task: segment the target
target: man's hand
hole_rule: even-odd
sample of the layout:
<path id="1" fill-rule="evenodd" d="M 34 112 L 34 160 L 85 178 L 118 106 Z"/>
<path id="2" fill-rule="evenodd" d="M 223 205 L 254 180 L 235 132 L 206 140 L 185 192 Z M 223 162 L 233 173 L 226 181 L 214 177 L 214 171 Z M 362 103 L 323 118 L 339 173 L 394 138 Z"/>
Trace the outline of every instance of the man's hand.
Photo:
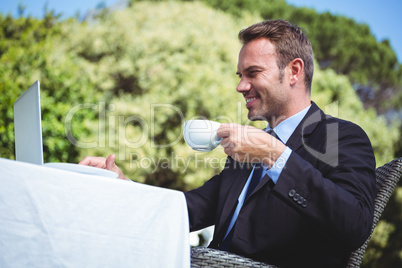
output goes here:
<path id="1" fill-rule="evenodd" d="M 129 180 L 123 174 L 120 169 L 115 163 L 115 155 L 111 153 L 106 160 L 104 157 L 97 157 L 87 156 L 77 164 L 81 165 L 85 165 L 100 168 L 109 170 L 114 172 L 118 174 L 118 178 L 120 179 Z"/>
<path id="2" fill-rule="evenodd" d="M 248 162 L 253 163 L 260 162 L 264 163 L 267 167 L 271 167 L 279 157 L 285 149 L 286 147 L 282 142 L 264 131 L 251 126 L 244 126 L 232 123 L 228 124 L 222 124 L 218 130 L 217 135 L 222 138 L 221 144 L 224 149 L 224 151 L 227 155 L 240 162 Z"/>

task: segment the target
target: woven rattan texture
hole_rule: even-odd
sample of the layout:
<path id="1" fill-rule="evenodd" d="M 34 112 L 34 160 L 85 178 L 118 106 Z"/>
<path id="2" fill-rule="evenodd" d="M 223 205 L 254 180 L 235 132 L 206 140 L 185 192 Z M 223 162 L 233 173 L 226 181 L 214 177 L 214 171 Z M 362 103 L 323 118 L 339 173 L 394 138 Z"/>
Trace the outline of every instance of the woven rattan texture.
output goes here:
<path id="1" fill-rule="evenodd" d="M 251 259 L 247 258 L 231 253 L 219 250 L 209 248 L 201 247 L 197 247 L 192 249 L 191 254 L 191 268 L 200 267 L 224 268 L 227 267 L 249 267 L 258 268 L 262 267 L 267 268 L 274 268 L 277 266 L 270 265 L 263 263 L 254 261 Z"/>
<path id="2" fill-rule="evenodd" d="M 386 205 L 401 176 L 402 174 L 402 157 L 394 160 L 376 169 L 376 183 L 378 191 L 374 203 L 375 203 L 374 218 L 373 222 L 372 231 L 373 232 Z M 352 253 L 347 266 L 349 268 L 356 267 L 360 267 L 363 257 L 365 251 L 371 236 L 370 236 L 363 245 Z"/>

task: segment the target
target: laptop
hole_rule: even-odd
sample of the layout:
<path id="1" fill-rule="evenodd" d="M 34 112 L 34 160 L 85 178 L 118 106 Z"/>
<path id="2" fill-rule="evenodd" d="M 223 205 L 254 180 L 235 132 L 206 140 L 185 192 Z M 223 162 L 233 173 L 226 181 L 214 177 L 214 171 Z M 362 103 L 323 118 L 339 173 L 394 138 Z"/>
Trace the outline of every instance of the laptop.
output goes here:
<path id="1" fill-rule="evenodd" d="M 15 143 L 15 152 L 16 160 L 35 164 L 39 165 L 43 165 L 43 153 L 42 136 L 41 117 L 40 94 L 40 82 L 36 81 L 33 85 L 28 88 L 14 103 L 14 121 Z"/>
<path id="2" fill-rule="evenodd" d="M 40 89 L 40 82 L 38 80 L 27 89 L 14 103 L 14 121 L 15 143 L 15 152 L 16 160 L 19 161 L 61 169 L 80 173 L 104 176 L 116 178 L 118 174 L 109 170 L 70 163 L 44 163 L 43 156 L 42 129 L 41 114 Z"/>

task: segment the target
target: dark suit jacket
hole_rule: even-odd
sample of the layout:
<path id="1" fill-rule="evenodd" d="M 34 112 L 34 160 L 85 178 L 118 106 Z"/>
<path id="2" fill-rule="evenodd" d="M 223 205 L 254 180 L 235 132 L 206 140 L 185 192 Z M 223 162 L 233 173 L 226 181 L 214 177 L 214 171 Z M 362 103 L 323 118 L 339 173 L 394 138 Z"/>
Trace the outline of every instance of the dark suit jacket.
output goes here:
<path id="1" fill-rule="evenodd" d="M 359 247 L 369 236 L 372 224 L 374 206 L 373 201 L 376 193 L 375 180 L 375 160 L 369 139 L 361 128 L 350 122 L 327 116 L 313 103 L 311 107 L 286 144 L 293 151 L 275 185 L 268 176 L 264 177 L 251 195 L 245 202 L 236 221 L 233 239 L 229 251 L 261 261 L 285 267 L 340 267 L 345 266 L 351 251 Z M 237 162 L 229 157 L 223 170 L 200 187 L 185 194 L 187 200 L 191 232 L 215 224 L 215 231 L 210 247 L 218 248 L 224 236 L 241 192 L 251 172 L 252 165 Z"/>

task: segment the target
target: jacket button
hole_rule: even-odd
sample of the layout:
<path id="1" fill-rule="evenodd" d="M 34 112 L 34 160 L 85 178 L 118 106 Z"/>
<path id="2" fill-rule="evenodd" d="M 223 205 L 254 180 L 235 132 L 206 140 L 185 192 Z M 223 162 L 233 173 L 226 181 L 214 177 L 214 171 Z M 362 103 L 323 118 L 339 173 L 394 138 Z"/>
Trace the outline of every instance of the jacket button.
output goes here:
<path id="1" fill-rule="evenodd" d="M 302 204 L 305 200 L 304 198 L 300 196 L 299 200 L 297 202 L 298 204 Z"/>
<path id="2" fill-rule="evenodd" d="M 291 189 L 288 194 L 291 198 L 292 197 L 296 194 L 296 191 L 293 189 Z"/>
<path id="3" fill-rule="evenodd" d="M 305 207 L 303 208 L 307 207 L 307 201 L 308 200 L 304 199 L 302 205 L 302 207 Z"/>
<path id="4" fill-rule="evenodd" d="M 298 195 L 297 193 L 293 198 L 294 201 L 298 201 L 300 197 L 299 193 Z"/>

